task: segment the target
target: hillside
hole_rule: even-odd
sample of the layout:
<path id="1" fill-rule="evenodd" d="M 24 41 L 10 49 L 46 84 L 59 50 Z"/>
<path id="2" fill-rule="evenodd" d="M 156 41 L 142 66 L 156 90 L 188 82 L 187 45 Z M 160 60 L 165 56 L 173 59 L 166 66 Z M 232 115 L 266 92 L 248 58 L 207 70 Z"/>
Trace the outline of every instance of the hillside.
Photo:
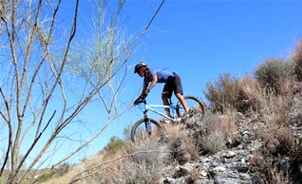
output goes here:
<path id="1" fill-rule="evenodd" d="M 60 176 L 55 173 L 44 180 L 46 184 L 73 183 L 120 183 L 130 184 L 134 183 L 191 184 L 276 184 L 283 184 L 287 183 L 302 184 L 302 42 L 300 42 L 294 52 L 292 57 L 284 59 L 269 59 L 257 68 L 253 76 L 246 76 L 241 79 L 237 79 L 227 74 L 223 75 L 216 81 L 209 84 L 205 93 L 209 101 L 208 109 L 204 117 L 198 114 L 183 119 L 181 123 L 174 125 L 165 125 L 167 133 L 159 139 L 148 139 L 135 144 L 127 140 L 112 139 L 111 143 L 99 154 L 93 158 L 89 158 L 78 165 L 71 167 Z"/>

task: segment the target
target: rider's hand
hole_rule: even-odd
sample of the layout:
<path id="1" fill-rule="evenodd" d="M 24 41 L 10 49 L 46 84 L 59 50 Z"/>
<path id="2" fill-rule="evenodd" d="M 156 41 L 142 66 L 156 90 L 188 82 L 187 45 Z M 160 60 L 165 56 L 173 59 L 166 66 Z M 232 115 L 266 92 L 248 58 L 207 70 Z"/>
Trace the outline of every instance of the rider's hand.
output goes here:
<path id="1" fill-rule="evenodd" d="M 139 97 L 134 101 L 133 105 L 138 105 L 138 104 L 143 102 L 145 100 L 143 98 Z"/>

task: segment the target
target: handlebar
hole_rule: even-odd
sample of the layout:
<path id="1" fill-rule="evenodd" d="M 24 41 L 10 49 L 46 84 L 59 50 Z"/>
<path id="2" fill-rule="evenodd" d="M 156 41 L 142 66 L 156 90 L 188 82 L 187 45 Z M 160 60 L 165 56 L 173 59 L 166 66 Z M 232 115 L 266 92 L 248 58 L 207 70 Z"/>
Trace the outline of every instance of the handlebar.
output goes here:
<path id="1" fill-rule="evenodd" d="M 140 104 L 145 104 L 146 106 L 147 102 L 145 99 L 143 99 L 138 101 L 137 101 L 136 105 L 135 103 L 136 106 Z"/>

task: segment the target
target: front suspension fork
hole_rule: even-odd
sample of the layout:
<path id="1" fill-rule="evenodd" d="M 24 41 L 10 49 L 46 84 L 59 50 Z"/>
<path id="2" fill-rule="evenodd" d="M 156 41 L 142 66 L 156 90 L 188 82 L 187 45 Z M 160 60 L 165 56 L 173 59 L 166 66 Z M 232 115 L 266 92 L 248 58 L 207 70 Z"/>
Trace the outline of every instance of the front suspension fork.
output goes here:
<path id="1" fill-rule="evenodd" d="M 152 130 L 151 125 L 151 124 L 147 115 L 147 111 L 144 111 L 144 118 L 145 128 L 148 134 L 151 135 Z"/>

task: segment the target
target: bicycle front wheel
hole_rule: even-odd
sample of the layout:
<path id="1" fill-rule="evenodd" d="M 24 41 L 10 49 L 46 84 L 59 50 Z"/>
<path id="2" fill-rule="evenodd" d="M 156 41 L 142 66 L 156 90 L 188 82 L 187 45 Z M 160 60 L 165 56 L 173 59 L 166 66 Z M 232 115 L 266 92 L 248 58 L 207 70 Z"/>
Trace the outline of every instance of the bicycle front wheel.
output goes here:
<path id="1" fill-rule="evenodd" d="M 205 107 L 203 103 L 195 97 L 191 96 L 188 96 L 184 97 L 187 103 L 190 110 L 190 113 L 194 114 L 197 113 L 203 116 L 204 116 L 205 112 Z M 176 109 L 176 113 L 178 117 L 183 117 L 185 113 L 185 111 L 182 105 L 178 101 Z"/>
<path id="2" fill-rule="evenodd" d="M 144 119 L 146 118 L 138 120 L 132 127 L 131 130 L 131 140 L 134 142 L 136 142 L 140 140 L 144 140 L 155 137 L 160 137 L 160 136 L 163 132 L 163 130 L 159 123 L 155 120 L 148 118 Z"/>

